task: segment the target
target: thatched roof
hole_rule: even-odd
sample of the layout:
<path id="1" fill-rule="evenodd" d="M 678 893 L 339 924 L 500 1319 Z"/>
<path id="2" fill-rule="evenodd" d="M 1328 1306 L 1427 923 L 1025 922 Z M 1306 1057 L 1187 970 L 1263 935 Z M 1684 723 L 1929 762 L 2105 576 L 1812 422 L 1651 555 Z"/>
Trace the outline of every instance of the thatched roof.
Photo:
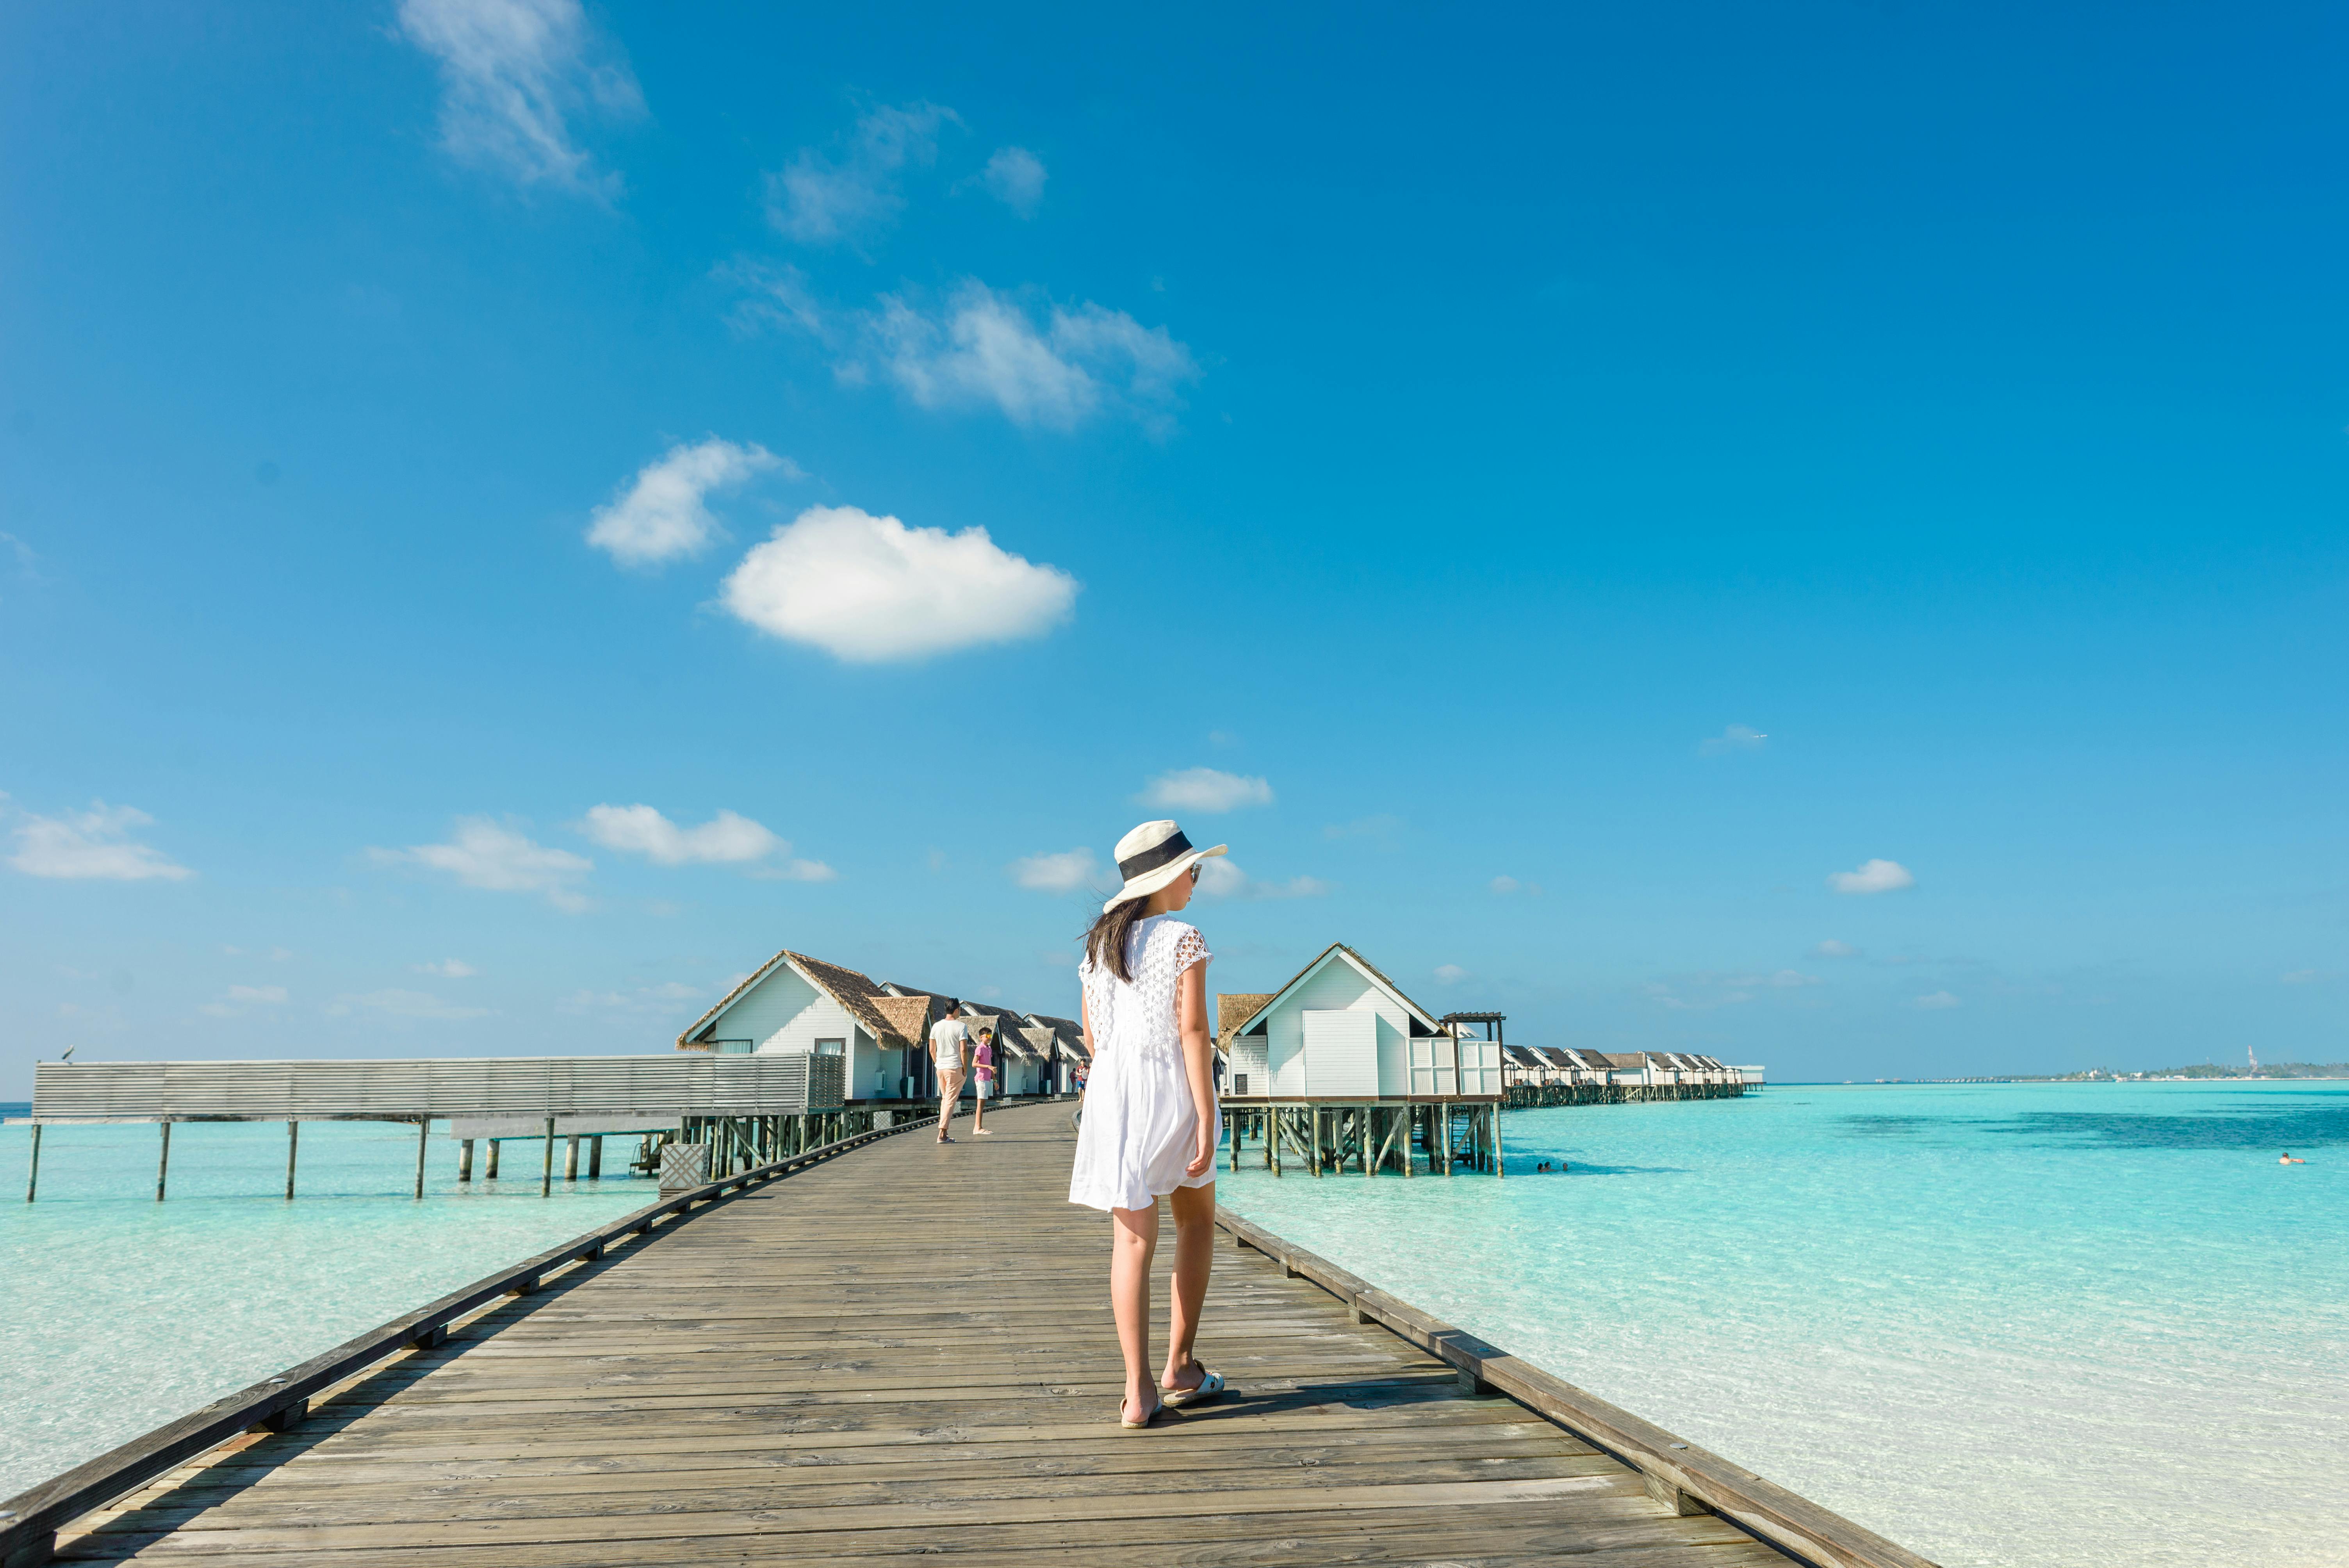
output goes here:
<path id="1" fill-rule="evenodd" d="M 875 1005 L 885 995 L 881 986 L 862 973 L 789 950 L 782 950 L 743 981 L 676 1038 L 679 1049 L 701 1048 L 694 1037 L 726 1012 L 733 1004 L 780 967 L 786 964 L 840 1005 L 883 1048 L 895 1048 L 914 1043 L 899 1032 Z"/>
<path id="2" fill-rule="evenodd" d="M 909 1043 L 926 1042 L 933 999 L 926 995 L 883 995 L 872 997 L 872 1005 L 889 1023 L 897 1035 Z"/>
<path id="3" fill-rule="evenodd" d="M 1217 998 L 1217 1018 L 1216 1039 L 1218 1046 L 1227 1049 L 1231 1037 L 1240 1026 L 1259 1013 L 1278 994 L 1252 994 L 1219 993 Z"/>

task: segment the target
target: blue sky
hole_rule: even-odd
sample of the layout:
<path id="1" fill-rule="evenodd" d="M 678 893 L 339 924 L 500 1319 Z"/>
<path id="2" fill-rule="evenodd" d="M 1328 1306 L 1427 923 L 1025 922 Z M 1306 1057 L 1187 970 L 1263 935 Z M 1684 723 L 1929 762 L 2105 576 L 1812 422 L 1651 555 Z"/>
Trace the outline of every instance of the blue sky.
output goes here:
<path id="1" fill-rule="evenodd" d="M 1513 1039 L 1710 1051 L 1792 1078 L 1870 1078 L 2342 1055 L 2349 377 L 2339 14 L 2320 7 L 1890 5 L 1200 9 L 1158 17 L 873 5 L 800 16 L 761 6 L 416 0 L 366 6 L 16 5 L 0 25 L 0 1098 L 25 1093 L 32 1058 L 658 1050 L 734 977 L 786 944 L 909 983 L 1065 1012 L 1092 878 L 1134 820 L 1171 813 L 1241 870 L 1198 907 L 1221 990 L 1270 989 L 1331 939 L 1350 942 L 1431 1007 L 1506 1009 Z"/>

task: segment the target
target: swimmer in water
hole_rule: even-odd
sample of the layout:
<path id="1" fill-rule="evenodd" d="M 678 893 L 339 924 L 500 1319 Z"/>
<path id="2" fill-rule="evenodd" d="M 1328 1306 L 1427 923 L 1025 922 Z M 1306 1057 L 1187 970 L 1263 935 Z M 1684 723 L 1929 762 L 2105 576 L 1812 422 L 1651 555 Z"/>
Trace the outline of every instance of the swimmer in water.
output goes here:
<path id="1" fill-rule="evenodd" d="M 2282 1153 L 2279 1162 L 2281 1164 L 2297 1164 L 2305 1163 L 2304 1160 L 2298 1159 L 2292 1157 L 2287 1150 Z"/>

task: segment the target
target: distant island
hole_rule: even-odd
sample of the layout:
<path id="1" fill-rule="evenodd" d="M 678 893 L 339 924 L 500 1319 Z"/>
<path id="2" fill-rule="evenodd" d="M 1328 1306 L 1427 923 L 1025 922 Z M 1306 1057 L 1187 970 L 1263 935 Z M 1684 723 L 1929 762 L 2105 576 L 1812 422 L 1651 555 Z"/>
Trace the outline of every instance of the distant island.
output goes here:
<path id="1" fill-rule="evenodd" d="M 2155 1081 L 2163 1080 L 2230 1079 L 2239 1080 L 2349 1078 L 2349 1063 L 2320 1064 L 2290 1062 L 2264 1064 L 2254 1061 L 2242 1065 L 2199 1064 L 2143 1071 L 2127 1071 L 2100 1068 L 2057 1075 L 2014 1075 L 1996 1080 L 2013 1082 Z"/>

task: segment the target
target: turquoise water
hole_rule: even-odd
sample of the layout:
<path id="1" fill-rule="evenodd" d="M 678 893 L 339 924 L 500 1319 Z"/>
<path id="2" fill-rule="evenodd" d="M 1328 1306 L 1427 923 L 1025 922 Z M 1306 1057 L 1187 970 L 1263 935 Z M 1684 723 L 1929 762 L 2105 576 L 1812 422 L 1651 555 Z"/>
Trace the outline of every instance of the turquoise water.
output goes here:
<path id="1" fill-rule="evenodd" d="M 1221 1179 L 1223 1202 L 1378 1284 L 1948 1565 L 2349 1565 L 2349 1084 L 1775 1087 L 1748 1100 L 1526 1110 L 1503 1118 L 1508 1179 L 1272 1176 L 1248 1162 Z M 1533 1174 L 1537 1161 L 1563 1158 L 1570 1174 Z M 2283 1147 L 2309 1163 L 2279 1167 Z"/>
<path id="2" fill-rule="evenodd" d="M 549 1200 L 539 1197 L 539 1143 L 511 1143 L 500 1182 L 455 1183 L 455 1143 L 437 1133 L 430 1145 L 426 1201 L 413 1200 L 415 1130 L 381 1123 L 305 1123 L 296 1201 L 283 1199 L 285 1140 L 283 1124 L 181 1124 L 173 1130 L 169 1201 L 152 1201 L 159 1131 L 152 1126 L 56 1126 L 44 1130 L 38 1202 L 23 1202 L 29 1127 L 0 1128 L 0 1496 L 11 1495 L 142 1432 L 655 1198 L 653 1182 L 619 1176 L 636 1140 L 607 1140 L 605 1181 L 562 1183 Z"/>

